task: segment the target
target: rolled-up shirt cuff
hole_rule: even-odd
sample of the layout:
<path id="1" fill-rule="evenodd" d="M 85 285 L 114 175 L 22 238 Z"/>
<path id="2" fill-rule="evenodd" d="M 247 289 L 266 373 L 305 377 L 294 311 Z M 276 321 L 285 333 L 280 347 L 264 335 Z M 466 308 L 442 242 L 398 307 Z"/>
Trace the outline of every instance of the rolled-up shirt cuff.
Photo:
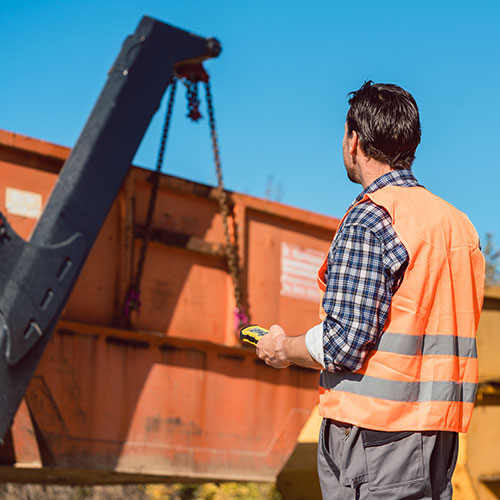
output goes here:
<path id="1" fill-rule="evenodd" d="M 325 369 L 324 357 L 323 340 L 323 321 L 321 323 L 311 328 L 305 335 L 305 344 L 308 351 L 313 358 Z"/>

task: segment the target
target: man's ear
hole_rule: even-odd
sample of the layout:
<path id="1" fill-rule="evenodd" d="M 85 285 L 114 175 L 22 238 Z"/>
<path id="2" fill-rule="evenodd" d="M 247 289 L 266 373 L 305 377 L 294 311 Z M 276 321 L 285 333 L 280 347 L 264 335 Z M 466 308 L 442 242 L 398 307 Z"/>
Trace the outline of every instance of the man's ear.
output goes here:
<path id="1" fill-rule="evenodd" d="M 358 136 L 356 131 L 352 131 L 352 133 L 350 139 L 350 145 L 349 152 L 351 156 L 355 156 L 357 152 L 358 144 Z"/>

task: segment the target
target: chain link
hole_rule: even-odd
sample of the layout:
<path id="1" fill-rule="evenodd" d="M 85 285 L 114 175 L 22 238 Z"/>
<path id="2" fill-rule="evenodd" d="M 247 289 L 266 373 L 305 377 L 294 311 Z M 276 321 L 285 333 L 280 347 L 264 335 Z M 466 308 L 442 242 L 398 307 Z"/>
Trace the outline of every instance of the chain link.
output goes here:
<path id="1" fill-rule="evenodd" d="M 200 102 L 198 95 L 198 82 L 185 79 L 184 84 L 186 88 L 186 92 L 188 107 L 188 112 L 187 117 L 196 122 L 200 120 L 202 116 L 199 110 Z"/>
<path id="2" fill-rule="evenodd" d="M 148 246 L 151 238 L 153 217 L 157 197 L 160 175 L 162 168 L 168 134 L 169 130 L 177 84 L 177 80 L 175 77 L 171 84 L 170 92 L 160 144 L 158 153 L 156 166 L 155 170 L 152 174 L 152 180 L 151 191 L 147 211 L 144 235 L 138 260 L 134 279 L 128 291 L 124 306 L 124 315 L 129 322 L 132 310 L 140 310 L 140 286 L 144 269 Z"/>

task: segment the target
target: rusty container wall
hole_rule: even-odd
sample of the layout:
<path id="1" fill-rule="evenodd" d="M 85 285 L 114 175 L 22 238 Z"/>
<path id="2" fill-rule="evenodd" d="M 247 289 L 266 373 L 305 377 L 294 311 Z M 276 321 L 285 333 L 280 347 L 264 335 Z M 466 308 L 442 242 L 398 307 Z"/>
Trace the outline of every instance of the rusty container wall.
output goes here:
<path id="1" fill-rule="evenodd" d="M 294 367 L 278 372 L 256 359 L 253 348 L 240 346 L 234 328 L 232 283 L 225 266 L 223 229 L 216 189 L 166 175 L 162 176 L 142 284 L 142 309 L 128 326 L 123 314 L 124 298 L 135 272 L 145 221 L 152 172 L 133 167 L 121 188 L 17 414 L 6 445 L 0 452 L 0 479 L 54 482 L 124 482 L 198 479 L 274 480 L 294 449 L 299 434 L 317 400 L 317 372 Z M 318 304 L 314 273 L 329 246 L 339 220 L 236 193 L 228 193 L 232 208 L 231 229 L 236 221 L 245 302 L 252 321 L 267 327 L 276 322 L 282 324 L 290 334 L 301 334 L 317 322 Z M 0 209 L 21 236 L 28 239 L 69 149 L 0 130 Z"/>

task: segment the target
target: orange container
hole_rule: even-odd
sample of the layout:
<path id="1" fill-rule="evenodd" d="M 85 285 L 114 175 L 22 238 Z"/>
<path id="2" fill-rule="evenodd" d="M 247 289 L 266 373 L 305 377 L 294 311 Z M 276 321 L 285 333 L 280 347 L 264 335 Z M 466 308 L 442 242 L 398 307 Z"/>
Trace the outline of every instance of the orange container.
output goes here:
<path id="1" fill-rule="evenodd" d="M 232 283 L 226 269 L 222 221 L 215 188 L 162 174 L 153 225 L 153 239 L 148 248 L 141 289 L 142 309 L 128 325 L 123 315 L 124 297 L 135 273 L 151 184 L 151 171 L 132 167 L 103 226 L 17 414 L 8 440 L 0 452 L 0 478 L 8 480 L 81 483 L 156 481 L 179 479 L 274 480 L 293 450 L 299 433 L 316 402 L 317 372 L 296 367 L 276 372 L 256 358 L 253 348 L 241 346 L 234 329 L 234 299 Z M 328 248 L 339 220 L 241 194 L 228 192 L 232 212 L 230 226 L 237 226 L 244 298 L 252 321 L 266 327 L 279 322 L 291 335 L 301 334 L 317 322 L 318 300 L 314 273 Z M 20 236 L 28 238 L 49 195 L 69 149 L 0 130 L 0 209 Z"/>

